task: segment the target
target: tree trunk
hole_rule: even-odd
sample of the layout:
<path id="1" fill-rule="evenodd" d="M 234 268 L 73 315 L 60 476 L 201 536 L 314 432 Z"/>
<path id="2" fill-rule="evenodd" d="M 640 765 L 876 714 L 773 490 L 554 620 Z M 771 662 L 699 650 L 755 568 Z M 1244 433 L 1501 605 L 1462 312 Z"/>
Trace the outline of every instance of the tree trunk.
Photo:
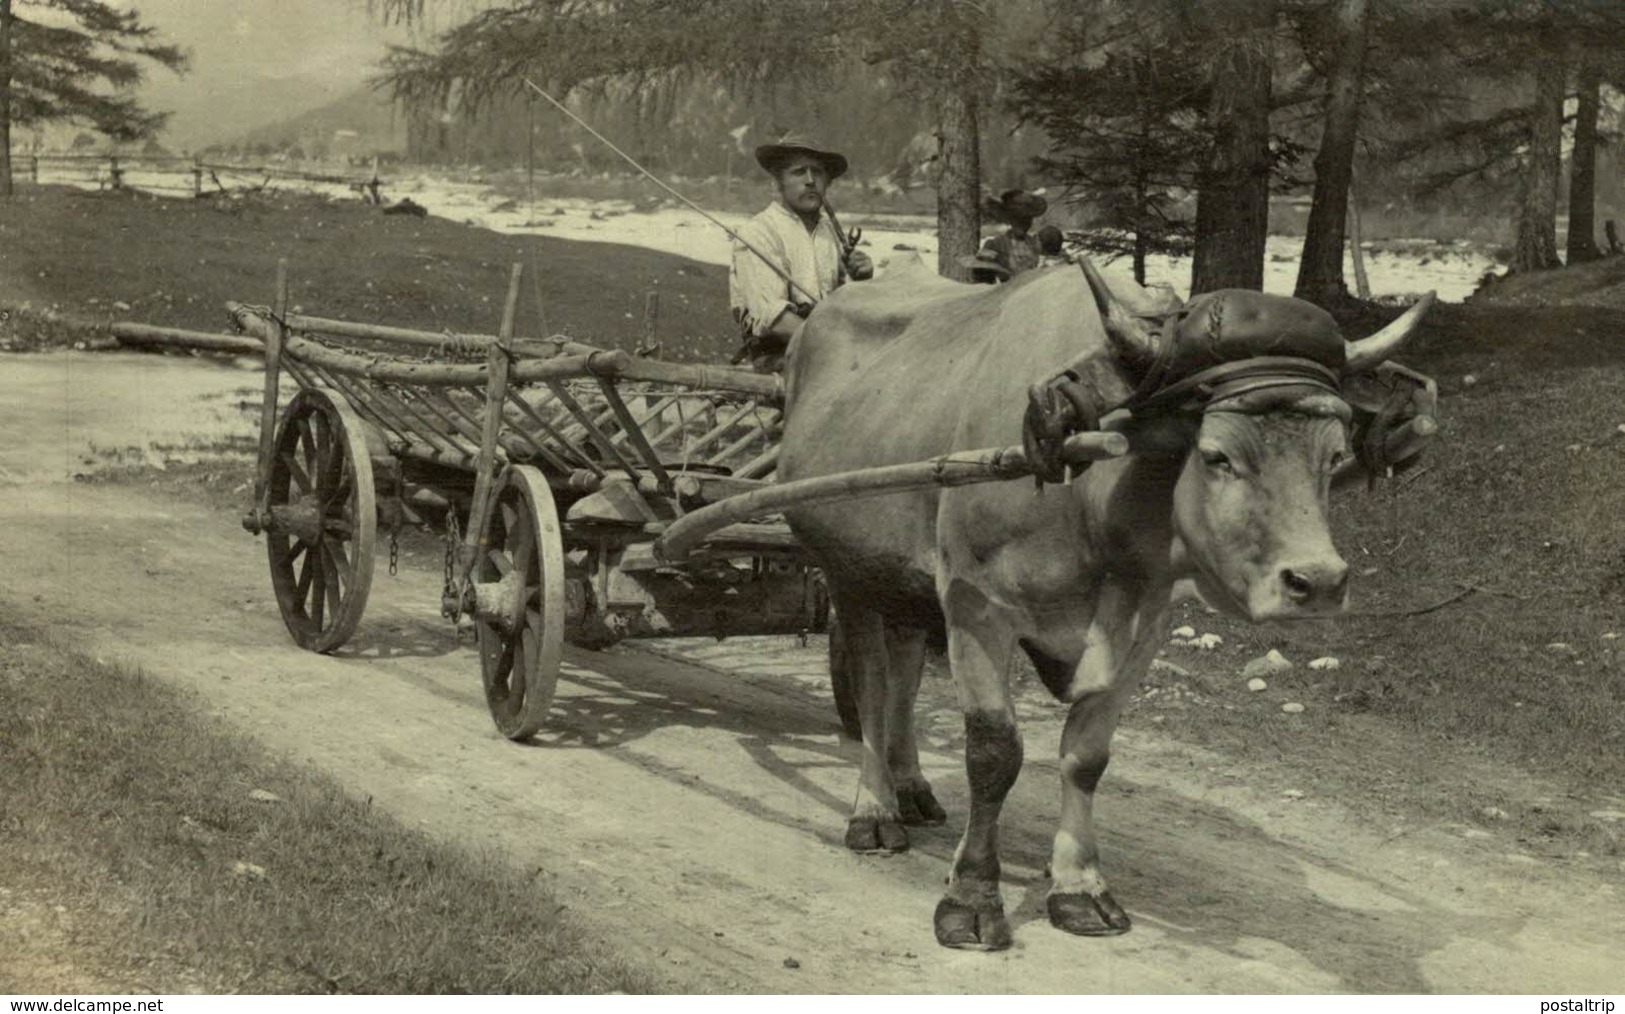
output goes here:
<path id="1" fill-rule="evenodd" d="M 12 0 L 0 0 L 0 198 L 9 198 L 13 193 L 13 177 L 11 157 L 11 120 L 12 46 L 11 42 Z"/>
<path id="2" fill-rule="evenodd" d="M 1357 184 L 1351 172 L 1348 199 L 1349 204 L 1348 219 L 1348 241 L 1356 282 L 1356 296 L 1362 300 L 1370 300 L 1371 290 L 1365 266 L 1362 241 L 1361 216 Z"/>
<path id="3" fill-rule="evenodd" d="M 1141 149 L 1135 156 L 1134 189 L 1135 232 L 1133 254 L 1133 271 L 1136 284 L 1144 287 L 1146 283 L 1146 261 L 1149 248 L 1148 231 L 1150 227 L 1150 191 L 1145 154 L 1149 149 L 1154 117 L 1149 101 L 1150 91 L 1147 80 L 1150 58 L 1147 54 L 1134 62 L 1134 83 L 1139 105 L 1137 123 Z"/>
<path id="4" fill-rule="evenodd" d="M 1146 233 L 1143 227 L 1137 231 L 1134 239 L 1133 260 L 1133 271 L 1135 282 L 1143 288 L 1146 283 L 1146 264 L 1149 245 Z"/>
<path id="5" fill-rule="evenodd" d="M 1272 34 L 1276 4 L 1262 0 L 1231 6 L 1212 28 L 1212 37 L 1222 49 L 1213 62 L 1209 119 L 1215 135 L 1208 163 L 1199 180 L 1191 295 L 1223 288 L 1262 289 L 1268 222 L 1270 160 L 1269 143 L 1269 116 L 1271 99 Z"/>
<path id="6" fill-rule="evenodd" d="M 1598 259 L 1601 254 L 1595 242 L 1595 197 L 1597 125 L 1600 108 L 1600 70 L 1594 58 L 1584 57 L 1578 75 L 1578 103 L 1571 162 L 1569 205 L 1569 224 L 1566 248 L 1568 265 Z"/>
<path id="7" fill-rule="evenodd" d="M 961 281 L 969 281 L 970 271 L 957 263 L 960 258 L 976 253 L 980 240 L 980 183 L 978 97 L 975 90 L 956 83 L 945 92 L 939 129 L 939 175 L 937 183 L 938 255 L 938 274 Z"/>
<path id="8" fill-rule="evenodd" d="M 1554 47 L 1537 59 L 1535 74 L 1535 101 L 1531 112 L 1529 162 L 1526 172 L 1516 241 L 1510 270 L 1514 273 L 1542 270 L 1560 266 L 1556 245 L 1556 226 L 1557 192 L 1561 161 L 1561 129 L 1566 77 L 1561 50 Z"/>
<path id="9" fill-rule="evenodd" d="M 1367 0 L 1343 0 L 1337 16 L 1338 46 L 1328 85 L 1323 134 L 1315 162 L 1315 187 L 1294 295 L 1327 308 L 1348 298 L 1343 272 L 1346 216 L 1362 93 L 1367 31 Z"/>

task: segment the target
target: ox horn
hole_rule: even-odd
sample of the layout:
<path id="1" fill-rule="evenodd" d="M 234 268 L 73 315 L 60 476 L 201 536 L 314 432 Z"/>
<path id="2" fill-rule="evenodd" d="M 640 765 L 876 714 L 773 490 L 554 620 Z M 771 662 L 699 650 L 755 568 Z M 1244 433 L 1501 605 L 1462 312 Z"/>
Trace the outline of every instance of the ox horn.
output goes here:
<path id="1" fill-rule="evenodd" d="M 1347 343 L 1344 373 L 1349 374 L 1365 372 L 1373 369 L 1396 354 L 1414 335 L 1423 317 L 1435 302 L 1437 293 L 1430 291 L 1403 314 L 1378 332 L 1366 338 Z"/>
<path id="2" fill-rule="evenodd" d="M 1132 315 L 1112 292 L 1090 259 L 1084 255 L 1079 261 L 1108 335 L 1119 358 L 1132 368 L 1141 369 L 1149 368 L 1156 360 L 1158 345 L 1156 335 L 1140 320 Z"/>

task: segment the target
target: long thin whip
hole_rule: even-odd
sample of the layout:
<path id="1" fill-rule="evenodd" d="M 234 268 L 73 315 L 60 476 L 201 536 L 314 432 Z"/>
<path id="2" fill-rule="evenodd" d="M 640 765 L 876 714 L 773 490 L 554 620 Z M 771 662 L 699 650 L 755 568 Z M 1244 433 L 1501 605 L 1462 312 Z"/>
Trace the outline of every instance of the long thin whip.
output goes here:
<path id="1" fill-rule="evenodd" d="M 771 259 L 729 227 L 656 176 L 584 120 L 526 77 L 524 83 L 556 108 L 607 146 L 643 175 L 691 209 L 695 211 L 720 228 L 735 241 L 755 255 L 794 289 L 802 294 L 808 301 L 816 303 L 818 298 L 800 285 Z"/>

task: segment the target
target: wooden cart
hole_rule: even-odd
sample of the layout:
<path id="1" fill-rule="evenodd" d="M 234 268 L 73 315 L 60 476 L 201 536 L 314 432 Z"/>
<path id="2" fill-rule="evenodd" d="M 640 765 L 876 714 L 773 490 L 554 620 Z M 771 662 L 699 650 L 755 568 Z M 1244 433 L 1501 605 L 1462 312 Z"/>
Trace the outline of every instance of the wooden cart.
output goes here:
<path id="1" fill-rule="evenodd" d="M 380 532 L 387 534 L 392 569 L 398 532 L 406 522 L 438 519 L 448 535 L 442 614 L 475 635 L 487 702 L 498 729 L 513 739 L 527 738 L 541 727 L 551 703 L 565 640 L 596 648 L 633 636 L 799 632 L 819 628 L 827 611 L 817 576 L 782 523 L 738 523 L 715 533 L 682 569 L 655 560 L 650 545 L 667 524 L 687 511 L 768 483 L 774 471 L 780 414 L 776 379 L 743 371 L 659 362 L 559 339 L 531 340 L 513 337 L 521 270 L 515 265 L 497 336 L 453 336 L 289 313 L 285 269 L 280 269 L 274 307 L 227 306 L 239 328 L 264 349 L 265 390 L 254 504 L 242 521 L 248 532 L 265 535 L 272 583 L 284 621 L 298 645 L 330 653 L 351 638 L 366 608 Z M 285 406 L 278 404 L 284 373 L 299 387 Z"/>
<path id="2" fill-rule="evenodd" d="M 440 334 L 289 313 L 285 264 L 279 266 L 274 307 L 227 304 L 243 337 L 206 335 L 121 322 L 112 331 L 122 341 L 265 355 L 264 396 L 254 503 L 242 521 L 249 533 L 265 535 L 273 588 L 286 626 L 300 647 L 331 653 L 354 635 L 366 607 L 381 529 L 388 537 L 392 570 L 403 525 L 438 519 L 447 537 L 441 613 L 475 638 L 489 713 L 504 736 L 523 740 L 542 728 L 552 702 L 565 641 L 592 648 L 639 636 L 805 633 L 823 628 L 829 610 L 817 571 L 777 513 L 790 507 L 934 486 L 954 486 L 1031 475 L 1021 446 L 959 452 L 931 460 L 775 484 L 781 418 L 779 379 L 739 370 L 650 360 L 557 337 L 539 340 L 513 336 L 522 267 L 513 267 L 498 335 Z M 1067 437 L 1061 457 L 1076 466 L 1128 453 L 1128 438 L 1105 429 Z M 1414 456 L 1434 430 L 1430 409 L 1388 436 L 1390 461 Z M 279 412 L 284 373 L 298 390 Z M 650 298 L 644 330 L 651 331 L 656 303 Z"/>

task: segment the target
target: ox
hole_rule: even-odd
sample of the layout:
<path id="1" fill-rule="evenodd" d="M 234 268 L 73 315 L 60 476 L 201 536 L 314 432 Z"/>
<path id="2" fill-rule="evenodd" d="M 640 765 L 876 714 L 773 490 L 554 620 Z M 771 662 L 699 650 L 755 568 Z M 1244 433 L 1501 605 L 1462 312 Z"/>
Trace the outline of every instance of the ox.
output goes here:
<path id="1" fill-rule="evenodd" d="M 1189 576 L 1211 604 L 1252 621 L 1329 615 L 1345 607 L 1348 567 L 1331 542 L 1327 517 L 1330 477 L 1345 455 L 1352 411 L 1340 394 L 1340 377 L 1375 368 L 1409 339 L 1432 295 L 1373 337 L 1345 343 L 1328 313 L 1302 301 L 1237 290 L 1208 294 L 1165 316 L 1161 330 L 1129 311 L 1088 263 L 1036 272 L 993 290 L 939 279 L 917 264 L 874 283 L 844 288 L 818 307 L 789 349 L 786 373 L 786 420 L 778 474 L 785 481 L 1033 440 L 1031 408 L 1045 389 L 1069 392 L 1075 429 L 1127 404 L 1130 451 L 1056 487 L 1010 482 L 892 494 L 857 503 L 792 509 L 786 518 L 825 571 L 842 632 L 861 731 L 862 771 L 845 842 L 856 852 L 892 852 L 907 848 L 906 825 L 945 817 L 919 767 L 912 717 L 927 636 L 943 633 L 964 712 L 970 809 L 946 891 L 933 916 L 938 941 L 947 946 L 998 950 L 1011 942 L 999 889 L 997 820 L 1024 759 L 1008 677 L 1015 650 L 1025 651 L 1048 690 L 1070 706 L 1061 739 L 1062 807 L 1052 855 L 1048 912 L 1053 925 L 1080 936 L 1121 933 L 1131 925 L 1102 876 L 1090 809 L 1121 711 L 1168 635 L 1172 585 Z"/>

